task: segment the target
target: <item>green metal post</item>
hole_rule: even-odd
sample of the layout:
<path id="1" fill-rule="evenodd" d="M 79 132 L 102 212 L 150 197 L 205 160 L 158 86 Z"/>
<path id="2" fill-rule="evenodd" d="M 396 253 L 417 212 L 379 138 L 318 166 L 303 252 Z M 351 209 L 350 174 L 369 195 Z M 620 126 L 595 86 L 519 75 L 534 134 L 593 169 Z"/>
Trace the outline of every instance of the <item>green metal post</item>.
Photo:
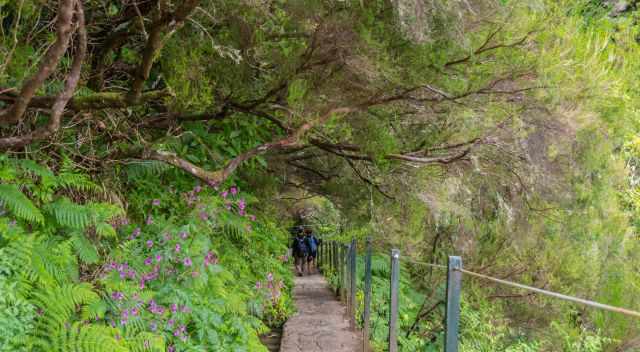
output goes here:
<path id="1" fill-rule="evenodd" d="M 352 327 L 355 331 L 355 317 L 357 310 L 356 294 L 357 288 L 357 277 L 356 268 L 357 248 L 357 244 L 354 238 L 351 243 L 350 269 L 350 298 L 351 306 L 350 319 L 352 323 Z"/>
<path id="2" fill-rule="evenodd" d="M 398 310 L 399 279 L 400 273 L 400 265 L 399 261 L 400 253 L 396 248 L 391 251 L 391 267 L 390 290 L 390 307 L 389 330 L 389 352 L 398 352 L 397 332 Z"/>
<path id="3" fill-rule="evenodd" d="M 445 328 L 445 352 L 458 352 L 458 334 L 460 315 L 460 297 L 462 272 L 458 269 L 462 269 L 462 261 L 460 257 L 456 256 L 450 256 L 448 262 L 447 285 L 447 301 L 445 315 L 446 319 Z"/>
<path id="4" fill-rule="evenodd" d="M 366 352 L 368 348 L 368 343 L 370 336 L 370 330 L 371 298 L 371 279 L 372 281 L 371 273 L 372 247 L 371 238 L 367 236 L 366 244 L 365 267 L 365 273 L 364 278 L 365 282 L 364 287 L 364 296 L 363 331 L 363 351 Z"/>

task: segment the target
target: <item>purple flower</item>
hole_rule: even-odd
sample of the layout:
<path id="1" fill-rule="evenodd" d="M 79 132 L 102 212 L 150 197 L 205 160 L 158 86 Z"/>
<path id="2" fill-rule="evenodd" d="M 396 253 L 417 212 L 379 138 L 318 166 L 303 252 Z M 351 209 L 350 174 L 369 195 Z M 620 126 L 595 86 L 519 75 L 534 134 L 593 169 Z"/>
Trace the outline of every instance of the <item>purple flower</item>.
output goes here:
<path id="1" fill-rule="evenodd" d="M 118 301 L 123 299 L 124 298 L 124 294 L 123 293 L 118 291 L 114 291 L 111 296 L 114 300 L 118 300 Z"/>
<path id="2" fill-rule="evenodd" d="M 153 224 L 153 219 L 152 215 L 149 215 L 146 220 L 146 225 L 150 225 Z"/>
<path id="3" fill-rule="evenodd" d="M 255 215 L 249 215 L 249 219 L 252 221 L 256 221 L 256 219 Z"/>
<path id="4" fill-rule="evenodd" d="M 197 271 L 193 271 L 192 273 L 192 277 L 195 278 L 199 276 L 199 272 Z"/>
<path id="5" fill-rule="evenodd" d="M 168 346 L 167 351 L 168 352 L 175 352 L 175 347 L 173 345 L 169 345 L 171 346 Z"/>
<path id="6" fill-rule="evenodd" d="M 238 213 L 240 216 L 244 216 L 245 215 L 245 211 L 246 210 L 240 209 Z"/>
<path id="7" fill-rule="evenodd" d="M 196 185 L 193 190 L 196 194 L 197 193 L 201 192 L 202 188 L 200 185 Z"/>
<path id="8" fill-rule="evenodd" d="M 227 198 L 228 194 L 228 190 L 227 192 L 226 190 L 222 192 L 221 195 L 223 198 Z"/>
<path id="9" fill-rule="evenodd" d="M 235 196 L 236 195 L 238 194 L 238 190 L 236 186 L 232 186 L 230 189 L 230 193 Z"/>
<path id="10" fill-rule="evenodd" d="M 170 319 L 167 321 L 167 325 L 170 327 L 174 325 L 175 321 L 174 319 Z"/>
<path id="11" fill-rule="evenodd" d="M 205 266 L 207 266 L 213 264 L 217 264 L 218 260 L 216 254 L 210 251 L 205 255 L 204 262 Z"/>
<path id="12" fill-rule="evenodd" d="M 138 226 L 138 228 L 135 228 L 134 231 L 133 231 L 131 236 L 134 238 L 136 238 L 139 234 L 140 236 L 141 230 Z"/>
<path id="13" fill-rule="evenodd" d="M 181 233 L 180 231 L 180 236 L 182 239 L 186 239 L 188 237 L 188 233 L 186 231 L 182 231 Z"/>
<path id="14" fill-rule="evenodd" d="M 199 216 L 202 219 L 200 220 L 206 221 L 208 219 L 208 215 L 207 215 L 206 211 L 200 211 Z"/>
<path id="15" fill-rule="evenodd" d="M 267 274 L 267 280 L 269 281 L 273 281 L 273 275 L 271 272 Z"/>
<path id="16" fill-rule="evenodd" d="M 148 266 L 151 265 L 152 265 L 153 261 L 154 260 L 150 257 L 148 258 L 146 258 L 144 262 L 144 264 Z"/>
<path id="17" fill-rule="evenodd" d="M 188 257 L 184 259 L 183 263 L 184 265 L 189 267 L 192 266 L 192 260 Z"/>
<path id="18" fill-rule="evenodd" d="M 153 322 L 150 322 L 149 326 L 150 330 L 155 332 L 157 329 L 157 322 L 155 321 L 151 321 Z"/>
<path id="19" fill-rule="evenodd" d="M 177 304 L 173 303 L 174 304 L 171 304 L 170 308 L 172 313 L 176 313 L 178 308 Z"/>
<path id="20" fill-rule="evenodd" d="M 162 260 L 162 256 L 159 254 L 158 253 L 155 257 L 156 262 L 160 262 Z"/>
<path id="21" fill-rule="evenodd" d="M 255 287 L 258 291 L 259 290 L 262 288 L 262 283 L 259 281 L 257 281 L 255 285 Z"/>
<path id="22" fill-rule="evenodd" d="M 180 244 L 176 244 L 175 246 L 175 250 L 176 252 L 180 252 L 181 248 L 181 245 Z"/>
<path id="23" fill-rule="evenodd" d="M 238 202 L 238 206 L 240 210 L 244 210 L 246 206 L 245 200 L 244 199 L 240 199 Z"/>
<path id="24" fill-rule="evenodd" d="M 152 240 L 148 240 L 146 243 L 146 244 L 148 248 L 152 248 L 154 243 Z"/>
<path id="25" fill-rule="evenodd" d="M 160 204 L 160 200 L 158 199 L 154 199 L 152 202 L 152 206 L 159 206 Z"/>
<path id="26" fill-rule="evenodd" d="M 190 313 L 191 311 L 191 309 L 189 307 L 185 306 L 184 305 L 181 309 L 181 312 L 186 313 Z"/>

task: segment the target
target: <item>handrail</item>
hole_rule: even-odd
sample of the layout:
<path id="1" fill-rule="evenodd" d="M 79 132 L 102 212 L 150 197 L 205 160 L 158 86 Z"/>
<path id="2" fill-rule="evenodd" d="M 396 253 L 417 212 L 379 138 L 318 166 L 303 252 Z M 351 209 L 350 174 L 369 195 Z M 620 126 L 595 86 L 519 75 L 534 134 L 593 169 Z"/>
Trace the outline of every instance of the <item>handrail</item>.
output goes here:
<path id="1" fill-rule="evenodd" d="M 581 304 L 626 315 L 640 318 L 640 312 L 635 311 L 624 308 L 609 305 L 568 295 L 558 293 L 542 289 L 497 278 L 482 274 L 477 273 L 463 269 L 453 269 L 468 275 L 476 277 L 497 283 L 531 291 L 545 295 L 563 300 Z"/>
<path id="2" fill-rule="evenodd" d="M 398 309 L 399 282 L 399 273 L 400 263 L 404 262 L 447 270 L 447 285 L 445 317 L 445 352 L 458 352 L 458 330 L 460 315 L 460 300 L 462 276 L 466 275 L 504 285 L 530 291 L 562 300 L 633 317 L 640 318 L 640 312 L 633 310 L 601 303 L 586 299 L 555 292 L 494 277 L 463 269 L 461 257 L 449 256 L 448 265 L 418 261 L 406 258 L 400 259 L 400 252 L 396 249 L 391 249 L 390 254 L 384 253 L 391 263 L 389 315 L 389 352 L 397 351 L 397 330 L 396 325 Z M 356 259 L 357 254 L 356 241 L 352 239 L 351 244 L 340 243 L 334 240 L 322 241 L 320 248 L 319 260 L 322 268 L 331 270 L 338 276 L 337 281 L 336 293 L 346 302 L 350 320 L 355 329 L 355 316 L 357 311 L 356 292 L 357 288 Z M 368 345 L 370 334 L 369 328 L 371 309 L 371 258 L 372 254 L 371 239 L 367 236 L 366 245 L 364 250 L 365 258 L 363 324 L 363 350 L 368 352 Z"/>

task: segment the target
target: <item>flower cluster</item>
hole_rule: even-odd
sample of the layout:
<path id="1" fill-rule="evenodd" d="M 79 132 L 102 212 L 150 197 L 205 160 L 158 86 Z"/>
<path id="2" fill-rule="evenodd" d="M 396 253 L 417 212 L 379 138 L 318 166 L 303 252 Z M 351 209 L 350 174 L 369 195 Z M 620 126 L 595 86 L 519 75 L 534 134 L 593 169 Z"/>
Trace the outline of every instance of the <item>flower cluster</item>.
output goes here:
<path id="1" fill-rule="evenodd" d="M 255 221 L 256 217 L 251 214 L 247 214 L 246 209 L 247 204 L 244 198 L 238 198 L 239 194 L 239 190 L 237 186 L 231 186 L 229 189 L 221 192 L 220 195 L 225 201 L 225 208 L 230 211 L 237 208 L 237 214 L 244 217 L 244 216 L 248 217 L 251 221 Z M 248 229 L 251 230 L 250 226 Z"/>
<path id="2" fill-rule="evenodd" d="M 129 220 L 125 217 L 114 217 L 116 218 L 112 218 L 110 222 L 111 226 L 115 229 L 118 229 L 129 224 Z"/>
<path id="3" fill-rule="evenodd" d="M 265 294 L 270 300 L 273 305 L 277 304 L 282 294 L 281 291 L 284 287 L 284 283 L 281 279 L 275 284 L 273 273 L 268 273 L 266 277 L 266 289 L 263 285 L 261 281 L 257 281 L 255 285 L 256 290 L 260 291 L 265 289 Z"/>
<path id="4" fill-rule="evenodd" d="M 192 206 L 197 203 L 199 199 L 198 194 L 202 191 L 202 187 L 198 185 L 197 185 L 190 191 L 185 193 L 184 195 L 188 206 Z"/>

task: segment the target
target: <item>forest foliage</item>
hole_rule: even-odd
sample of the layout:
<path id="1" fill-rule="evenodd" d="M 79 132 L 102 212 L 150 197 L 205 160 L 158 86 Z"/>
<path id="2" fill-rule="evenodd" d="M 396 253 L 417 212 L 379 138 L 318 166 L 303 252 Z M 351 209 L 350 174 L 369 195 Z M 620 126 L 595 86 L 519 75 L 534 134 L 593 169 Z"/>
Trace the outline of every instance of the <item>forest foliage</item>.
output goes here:
<path id="1" fill-rule="evenodd" d="M 639 47 L 640 29 L 636 5 L 604 0 L 428 0 L 306 0 L 302 1 L 186 0 L 0 0 L 0 301 L 0 351 L 97 351 L 263 351 L 257 335 L 282 324 L 293 311 L 286 231 L 296 213 L 311 210 L 318 231 L 341 239 L 374 237 L 374 296 L 382 310 L 388 293 L 386 250 L 396 246 L 405 258 L 441 264 L 448 254 L 462 255 L 466 267 L 482 273 L 632 309 L 640 309 L 638 235 L 640 230 Z M 638 321 L 468 279 L 464 284 L 462 340 L 463 351 L 640 351 Z M 404 351 L 439 350 L 442 342 L 442 276 L 408 264 L 402 269 L 401 344 Z M 373 345 L 384 350 L 385 310 L 374 311 Z"/>

